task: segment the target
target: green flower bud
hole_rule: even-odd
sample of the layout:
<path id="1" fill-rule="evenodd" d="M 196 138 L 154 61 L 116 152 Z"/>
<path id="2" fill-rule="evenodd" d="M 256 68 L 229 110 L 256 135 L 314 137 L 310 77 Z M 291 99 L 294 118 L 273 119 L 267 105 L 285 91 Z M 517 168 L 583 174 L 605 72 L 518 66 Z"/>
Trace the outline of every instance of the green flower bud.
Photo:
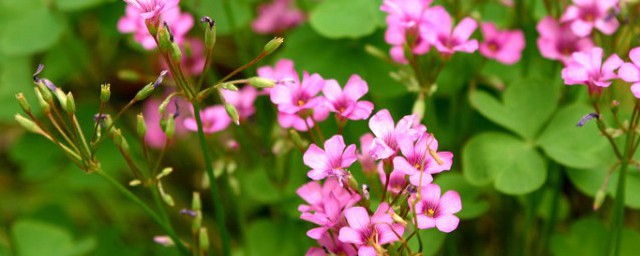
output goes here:
<path id="1" fill-rule="evenodd" d="M 413 104 L 412 113 L 417 115 L 418 116 L 418 120 L 422 120 L 424 117 L 426 106 L 426 104 L 423 96 L 420 94 L 419 96 Z"/>
<path id="2" fill-rule="evenodd" d="M 145 135 L 147 130 L 146 125 L 146 123 L 144 117 L 142 113 L 141 113 L 137 115 L 137 133 L 140 138 L 144 138 Z"/>
<path id="3" fill-rule="evenodd" d="M 217 27 L 215 26 L 215 22 L 209 17 L 205 16 L 201 18 L 201 23 L 202 21 L 205 26 L 205 47 L 208 49 L 213 49 L 215 45 L 216 41 Z"/>
<path id="4" fill-rule="evenodd" d="M 74 114 L 76 111 L 76 107 L 73 95 L 70 91 L 67 95 L 66 99 L 65 110 L 70 114 Z"/>
<path id="5" fill-rule="evenodd" d="M 23 93 L 19 93 L 15 95 L 16 99 L 17 99 L 19 104 L 25 113 L 31 113 L 31 108 L 29 104 L 25 98 Z"/>
<path id="6" fill-rule="evenodd" d="M 133 179 L 135 180 L 131 180 L 129 183 L 129 186 L 133 187 L 137 186 L 141 184 L 141 181 L 137 179 Z"/>
<path id="7" fill-rule="evenodd" d="M 170 50 L 172 42 L 173 42 L 172 37 L 173 37 L 169 28 L 167 22 L 164 22 L 162 26 L 159 27 L 157 34 L 158 46 L 160 50 L 164 52 Z"/>
<path id="8" fill-rule="evenodd" d="M 257 88 L 269 88 L 274 87 L 276 83 L 274 80 L 260 77 L 253 77 L 249 79 L 249 84 Z"/>
<path id="9" fill-rule="evenodd" d="M 40 83 L 39 83 L 37 87 L 42 95 L 43 99 L 47 102 L 52 102 L 53 98 L 53 96 L 51 92 L 44 84 Z"/>
<path id="10" fill-rule="evenodd" d="M 226 90 L 233 91 L 238 91 L 238 89 L 234 84 L 230 83 L 222 83 L 221 86 L 221 88 Z"/>
<path id="11" fill-rule="evenodd" d="M 201 198 L 199 192 L 193 192 L 192 201 L 192 210 L 196 211 L 200 211 L 201 209 Z"/>
<path id="12" fill-rule="evenodd" d="M 606 198 L 606 194 L 604 190 L 605 189 L 599 189 L 596 194 L 594 199 L 593 208 L 594 211 L 598 210 L 602 205 L 604 202 Z"/>
<path id="13" fill-rule="evenodd" d="M 197 233 L 200 228 L 201 228 L 202 224 L 202 215 L 201 211 L 197 211 L 195 216 L 192 221 L 192 231 L 193 233 Z"/>
<path id="14" fill-rule="evenodd" d="M 207 229 L 203 227 L 202 229 L 201 227 L 199 234 L 199 238 L 200 250 L 203 251 L 208 251 L 209 249 L 209 245 L 210 245 L 208 236 L 207 231 Z"/>
<path id="15" fill-rule="evenodd" d="M 169 115 L 166 120 L 166 122 L 163 130 L 167 139 L 168 139 L 172 138 L 175 133 L 175 119 L 173 115 Z"/>
<path id="16" fill-rule="evenodd" d="M 58 103 L 65 108 L 66 111 L 66 106 L 67 102 L 66 95 L 60 88 L 56 88 L 55 93 L 56 98 L 58 99 Z"/>
<path id="17" fill-rule="evenodd" d="M 126 70 L 120 70 L 117 72 L 117 76 L 119 79 L 131 82 L 137 82 L 141 80 L 141 78 L 139 74 L 136 71 L 132 70 L 124 69 Z"/>
<path id="18" fill-rule="evenodd" d="M 174 63 L 180 63 L 182 59 L 182 53 L 177 43 L 176 44 L 175 42 L 171 44 L 170 50 L 170 54 Z"/>
<path id="19" fill-rule="evenodd" d="M 168 205 L 170 206 L 174 206 L 175 204 L 174 200 L 171 195 L 167 194 L 163 194 L 162 196 L 162 200 Z"/>
<path id="20" fill-rule="evenodd" d="M 280 46 L 284 41 L 285 40 L 281 37 L 276 37 L 270 41 L 264 46 L 263 51 L 267 55 L 272 53 L 280 47 Z"/>
<path id="21" fill-rule="evenodd" d="M 28 131 L 38 134 L 44 134 L 43 132 L 38 126 L 35 122 L 19 114 L 16 114 L 14 117 L 17 122 L 24 128 Z"/>
<path id="22" fill-rule="evenodd" d="M 167 167 L 163 169 L 156 177 L 157 180 L 158 178 L 158 180 L 162 178 L 167 176 L 173 172 L 173 168 L 169 167 Z"/>
<path id="23" fill-rule="evenodd" d="M 153 85 L 153 83 L 150 83 L 146 85 L 136 94 L 135 99 L 135 100 L 140 101 L 144 100 L 145 99 L 152 94 L 155 88 Z"/>
<path id="24" fill-rule="evenodd" d="M 237 110 L 233 105 L 229 103 L 226 103 L 224 104 L 226 112 L 236 125 L 239 125 L 239 116 Z"/>
<path id="25" fill-rule="evenodd" d="M 38 102 L 41 108 L 43 109 L 44 113 L 49 113 L 51 108 L 49 104 L 46 101 L 40 91 L 40 88 L 35 86 L 34 91 L 38 100 Z"/>
<path id="26" fill-rule="evenodd" d="M 110 84 L 102 84 L 101 87 L 100 98 L 101 102 L 105 103 L 109 101 L 111 93 L 110 88 Z"/>

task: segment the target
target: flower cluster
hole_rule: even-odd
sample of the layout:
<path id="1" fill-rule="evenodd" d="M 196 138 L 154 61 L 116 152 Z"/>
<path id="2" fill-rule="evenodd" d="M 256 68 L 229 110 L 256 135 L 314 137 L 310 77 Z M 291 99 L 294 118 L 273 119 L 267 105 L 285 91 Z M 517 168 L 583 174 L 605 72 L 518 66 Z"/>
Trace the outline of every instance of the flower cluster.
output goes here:
<path id="1" fill-rule="evenodd" d="M 118 22 L 118 30 L 123 33 L 133 33 L 135 41 L 139 43 L 146 49 L 153 49 L 157 47 L 156 40 L 153 35 L 149 33 L 147 22 L 151 20 L 153 24 L 158 24 L 162 22 L 166 23 L 171 31 L 175 42 L 180 44 L 184 41 L 187 34 L 194 24 L 194 19 L 190 14 L 181 12 L 178 5 L 179 0 L 125 0 L 128 4 L 126 5 L 125 14 Z"/>
<path id="2" fill-rule="evenodd" d="M 258 8 L 258 17 L 250 24 L 254 32 L 261 34 L 271 34 L 283 32 L 285 30 L 296 26 L 305 19 L 304 15 L 300 10 L 296 9 L 292 6 L 293 0 L 274 0 L 270 3 L 266 4 L 261 4 Z"/>

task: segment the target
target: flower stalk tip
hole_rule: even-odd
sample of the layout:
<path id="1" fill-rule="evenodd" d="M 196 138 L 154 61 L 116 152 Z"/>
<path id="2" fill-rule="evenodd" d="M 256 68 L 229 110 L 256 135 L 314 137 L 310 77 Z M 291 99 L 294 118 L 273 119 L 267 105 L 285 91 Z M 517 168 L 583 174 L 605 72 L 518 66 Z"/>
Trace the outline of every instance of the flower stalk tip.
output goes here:
<path id="1" fill-rule="evenodd" d="M 284 38 L 280 37 L 276 37 L 270 41 L 264 46 L 263 53 L 267 55 L 271 54 L 272 53 L 279 48 L 282 43 L 284 42 Z"/>

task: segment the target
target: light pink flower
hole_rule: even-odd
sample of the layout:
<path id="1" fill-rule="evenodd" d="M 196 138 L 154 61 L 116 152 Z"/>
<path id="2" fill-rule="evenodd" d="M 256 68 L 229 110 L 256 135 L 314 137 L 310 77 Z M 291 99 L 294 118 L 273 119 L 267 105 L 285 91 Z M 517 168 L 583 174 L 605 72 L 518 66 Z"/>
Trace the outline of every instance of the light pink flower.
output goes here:
<path id="1" fill-rule="evenodd" d="M 140 17 L 144 19 L 157 19 L 161 14 L 178 6 L 180 0 L 122 0 L 127 3 L 127 8 L 131 7 L 135 8 L 138 12 Z"/>
<path id="2" fill-rule="evenodd" d="M 264 66 L 257 69 L 258 76 L 265 78 L 272 79 L 280 83 L 285 83 L 292 82 L 299 83 L 299 75 L 295 70 L 293 61 L 288 59 L 280 59 L 273 67 L 269 66 Z"/>
<path id="3" fill-rule="evenodd" d="M 123 33 L 134 33 L 134 40 L 141 44 L 144 48 L 149 50 L 156 48 L 156 44 L 154 38 L 148 31 L 143 18 L 140 17 L 141 14 L 138 8 L 128 4 L 125 11 L 125 16 L 120 18 L 118 22 L 118 30 Z M 193 27 L 194 23 L 193 17 L 187 13 L 181 13 L 179 8 L 171 8 L 160 15 L 160 19 L 168 23 L 176 43 L 181 44 L 185 39 L 185 37 L 189 30 Z"/>
<path id="4" fill-rule="evenodd" d="M 614 71 L 622 65 L 623 61 L 615 54 L 612 55 L 602 64 L 603 52 L 602 48 L 597 47 L 587 51 L 573 53 L 572 58 L 572 62 L 565 67 L 562 71 L 562 77 L 567 85 L 583 84 L 588 86 L 590 94 L 599 93 L 603 87 L 608 87 L 617 76 Z"/>
<path id="5" fill-rule="evenodd" d="M 158 111 L 158 108 L 162 101 L 152 98 L 145 101 L 143 108 L 143 113 L 147 130 L 145 136 L 145 141 L 150 147 L 157 148 L 161 148 L 165 146 L 166 137 L 160 126 L 161 117 Z M 185 113 L 179 113 L 174 103 L 178 99 L 178 103 L 182 108 L 187 106 L 179 99 L 173 98 L 166 110 L 166 114 L 178 114 L 175 121 L 175 132 L 176 136 L 186 133 L 185 126 L 183 125 Z"/>
<path id="6" fill-rule="evenodd" d="M 296 26 L 304 20 L 304 14 L 299 10 L 292 6 L 292 0 L 273 0 L 273 2 L 266 4 L 261 4 L 258 8 L 258 16 L 252 23 L 252 28 L 256 33 L 263 34 L 280 33 L 288 29 Z"/>
<path id="7" fill-rule="evenodd" d="M 387 203 L 381 203 L 375 213 L 370 217 L 366 209 L 362 207 L 353 207 L 345 210 L 344 214 L 349 226 L 341 228 L 338 236 L 340 241 L 353 244 L 358 248 L 358 256 L 374 256 L 379 255 L 375 248 L 385 244 L 391 243 L 399 240 L 398 236 L 402 236 L 404 232 L 404 228 L 401 224 L 395 223 L 389 213 L 393 211 Z"/>
<path id="8" fill-rule="evenodd" d="M 370 151 L 370 147 L 374 138 L 374 137 L 371 133 L 367 133 L 360 137 L 360 151 L 357 155 L 357 159 L 361 166 L 365 174 L 372 173 L 376 170 L 376 164 L 375 159 L 371 156 Z"/>
<path id="9" fill-rule="evenodd" d="M 623 64 L 618 71 L 618 76 L 623 80 L 630 83 L 634 83 L 631 86 L 631 90 L 635 97 L 640 99 L 640 47 L 636 47 L 629 52 L 629 56 L 632 62 Z"/>
<path id="10" fill-rule="evenodd" d="M 303 157 L 303 160 L 306 165 L 312 168 L 307 174 L 309 178 L 316 180 L 320 180 L 329 176 L 341 179 L 349 175 L 347 168 L 356 161 L 356 157 L 355 153 L 356 147 L 353 143 L 347 147 L 342 136 L 340 135 L 335 135 L 324 142 L 324 150 L 313 144 L 308 148 Z"/>
<path id="11" fill-rule="evenodd" d="M 573 0 L 574 5 L 569 6 L 559 21 L 569 23 L 573 32 L 580 37 L 584 37 L 590 34 L 594 27 L 606 35 L 611 35 L 617 30 L 619 23 L 615 17 L 615 15 L 610 14 L 611 9 L 618 4 L 618 0 Z"/>
<path id="12" fill-rule="evenodd" d="M 445 55 L 451 55 L 456 52 L 461 52 L 472 53 L 478 49 L 478 42 L 474 39 L 469 40 L 470 37 L 474 32 L 477 27 L 477 22 L 473 19 L 468 17 L 463 19 L 454 28 L 451 16 L 446 11 L 442 10 L 434 13 L 434 20 L 437 20 L 437 25 L 433 31 L 427 31 L 425 36 L 429 41 L 429 43 L 435 47 L 439 52 Z"/>
<path id="13" fill-rule="evenodd" d="M 308 236 L 314 239 L 321 239 L 324 234 L 329 230 L 336 232 L 343 226 L 342 216 L 343 210 L 356 204 L 362 198 L 356 193 L 352 194 L 340 185 L 340 181 L 334 178 L 329 178 L 322 186 L 316 181 L 309 182 L 301 187 L 296 191 L 298 195 L 306 201 L 310 205 L 300 205 L 299 209 L 302 213 L 300 217 L 302 219 L 311 222 L 320 226 L 312 229 L 307 232 Z"/>
<path id="14" fill-rule="evenodd" d="M 336 255 L 345 256 L 356 256 L 357 252 L 355 248 L 350 244 L 341 242 L 336 236 L 332 236 L 328 233 L 326 233 L 319 239 L 317 239 L 318 244 L 324 248 L 313 247 L 309 249 L 305 255 L 308 256 L 329 256 L 325 251 L 325 249 L 334 256 Z"/>
<path id="15" fill-rule="evenodd" d="M 433 179 L 431 175 L 437 173 L 451 169 L 453 154 L 450 152 L 437 152 L 438 144 L 437 140 L 432 135 L 425 132 L 420 137 L 416 143 L 414 144 L 412 140 L 405 138 L 399 140 L 399 145 L 403 156 L 397 156 L 393 159 L 394 171 L 400 171 L 410 176 L 411 183 L 416 186 L 424 186 L 430 183 Z M 433 155 L 437 155 L 439 159 L 435 159 Z"/>
<path id="16" fill-rule="evenodd" d="M 387 184 L 387 191 L 391 192 L 392 194 L 396 195 L 402 191 L 407 183 L 406 180 L 406 174 L 403 172 L 395 170 L 390 173 L 389 176 L 389 183 L 387 183 L 387 174 L 385 173 L 383 168 L 378 168 L 378 172 L 380 179 L 382 185 Z"/>
<path id="17" fill-rule="evenodd" d="M 323 94 L 325 97 L 329 110 L 337 114 L 341 119 L 360 120 L 364 120 L 369 117 L 373 109 L 373 103 L 366 101 L 357 101 L 367 93 L 368 89 L 366 81 L 362 80 L 360 76 L 356 75 L 352 75 L 346 84 L 343 90 L 335 79 L 327 80 L 323 90 Z"/>
<path id="18" fill-rule="evenodd" d="M 219 105 L 208 107 L 201 111 L 201 116 L 203 125 L 203 129 L 204 133 L 213 133 L 221 131 L 227 128 L 231 124 L 232 120 L 228 115 L 224 107 Z M 194 117 L 189 117 L 184 120 L 184 125 L 188 130 L 193 131 L 197 131 L 197 125 L 196 121 Z"/>
<path id="19" fill-rule="evenodd" d="M 498 30 L 494 24 L 490 22 L 486 22 L 481 25 L 481 29 L 484 39 L 479 48 L 480 53 L 487 58 L 494 59 L 502 63 L 509 65 L 514 64 L 520 60 L 521 54 L 525 47 L 525 42 L 524 33 L 520 30 Z"/>
<path id="20" fill-rule="evenodd" d="M 445 10 L 440 6 L 429 8 L 433 0 L 385 0 L 380 9 L 388 14 L 386 18 L 387 26 L 385 37 L 386 42 L 392 45 L 390 52 L 391 56 L 396 62 L 403 63 L 407 62 L 404 53 L 404 46 L 409 45 L 413 53 L 419 55 L 425 54 L 429 51 L 430 45 L 428 41 L 424 36 L 427 31 L 432 30 L 436 23 L 432 18 L 437 16 L 436 13 Z"/>
<path id="21" fill-rule="evenodd" d="M 403 137 L 407 136 L 412 140 L 417 140 L 422 133 L 426 131 L 426 126 L 419 124 L 419 119 L 417 115 L 409 115 L 402 118 L 394 128 L 394 122 L 388 110 L 383 109 L 370 118 L 369 122 L 369 126 L 371 130 L 376 137 L 371 144 L 370 149 L 370 153 L 376 160 L 386 159 L 396 154 L 399 149 L 399 140 Z"/>
<path id="22" fill-rule="evenodd" d="M 573 52 L 589 50 L 594 47 L 594 45 L 590 38 L 583 38 L 578 36 L 573 33 L 568 24 L 561 25 L 551 17 L 546 17 L 537 24 L 537 30 L 540 35 L 537 41 L 538 47 L 543 57 L 554 60 L 560 60 L 566 65 L 571 62 L 571 55 Z"/>
<path id="23" fill-rule="evenodd" d="M 459 218 L 453 214 L 460 211 L 462 208 L 460 197 L 456 191 L 447 191 L 441 198 L 441 190 L 439 186 L 435 184 L 430 184 L 419 189 L 420 190 L 421 199 L 415 204 L 415 208 L 418 227 L 420 229 L 427 229 L 435 227 L 440 231 L 448 233 L 456 229 L 459 223 Z M 415 200 L 414 196 L 410 201 Z M 413 204 L 409 203 L 410 207 Z"/>
<path id="24" fill-rule="evenodd" d="M 246 120 L 255 113 L 255 108 L 254 103 L 258 95 L 258 91 L 253 87 L 248 85 L 237 91 L 222 90 L 223 96 L 227 102 L 233 105 L 236 109 L 241 120 Z"/>
<path id="25" fill-rule="evenodd" d="M 275 84 L 277 85 L 271 89 L 270 96 L 272 102 L 277 105 L 279 113 L 278 120 L 281 126 L 285 128 L 292 127 L 300 131 L 305 131 L 314 126 L 316 121 L 321 121 L 327 118 L 329 112 L 325 105 L 325 98 L 317 95 L 325 85 L 325 81 L 320 75 L 316 74 L 310 75 L 304 72 L 302 82 L 286 82 Z"/>

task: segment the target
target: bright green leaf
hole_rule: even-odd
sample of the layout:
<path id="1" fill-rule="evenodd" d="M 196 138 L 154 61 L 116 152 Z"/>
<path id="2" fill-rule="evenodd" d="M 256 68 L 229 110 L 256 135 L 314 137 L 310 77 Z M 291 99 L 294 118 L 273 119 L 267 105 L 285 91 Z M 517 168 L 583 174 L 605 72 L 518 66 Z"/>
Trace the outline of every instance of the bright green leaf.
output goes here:
<path id="1" fill-rule="evenodd" d="M 28 55 L 43 51 L 54 45 L 61 37 L 63 30 L 63 21 L 52 13 L 43 5 L 39 7 L 25 11 L 7 20 L 0 27 L 0 53 L 13 56 L 21 56 Z"/>
<path id="2" fill-rule="evenodd" d="M 57 6 L 60 10 L 67 11 L 77 11 L 94 7 L 106 1 L 104 0 L 55 0 L 55 2 Z"/>
<path id="3" fill-rule="evenodd" d="M 379 25 L 379 11 L 380 1 L 364 0 L 351 0 L 347 1 L 341 0 L 325 0 L 316 7 L 310 14 L 310 25 L 320 34 L 329 38 L 358 38 L 372 34 Z"/>
<path id="4" fill-rule="evenodd" d="M 468 141 L 464 147 L 462 153 L 462 158 L 463 172 L 467 181 L 474 185 L 487 185 L 493 182 L 496 189 L 506 194 L 517 195 L 529 193 L 541 187 L 545 181 L 547 173 L 544 159 L 534 149 L 532 145 L 528 145 L 519 139 L 507 134 L 494 132 L 488 132 L 477 135 Z"/>
<path id="5" fill-rule="evenodd" d="M 526 139 L 533 139 L 556 109 L 559 93 L 557 87 L 545 80 L 539 79 L 523 79 L 515 81 L 508 86 L 504 93 L 502 102 L 485 92 L 481 91 L 476 91 L 469 96 L 472 104 L 482 115 L 512 131 Z"/>
<path id="6" fill-rule="evenodd" d="M 58 256 L 65 256 L 82 255 L 86 254 L 95 247 L 95 241 L 91 239 L 82 241 L 76 244 L 73 240 L 71 233 L 59 227 L 43 222 L 27 220 L 19 220 L 12 226 L 12 236 L 17 255 L 24 256 L 39 256 L 43 255 Z"/>
<path id="7" fill-rule="evenodd" d="M 556 113 L 542 134 L 538 139 L 538 143 L 549 157 L 558 162 L 564 165 L 575 168 L 592 168 L 602 162 L 599 156 L 604 150 L 609 150 L 607 141 L 600 133 L 594 121 L 587 122 L 585 126 L 581 127 L 576 126 L 577 122 L 586 114 L 592 112 L 592 109 L 585 105 L 578 104 L 566 107 Z"/>

